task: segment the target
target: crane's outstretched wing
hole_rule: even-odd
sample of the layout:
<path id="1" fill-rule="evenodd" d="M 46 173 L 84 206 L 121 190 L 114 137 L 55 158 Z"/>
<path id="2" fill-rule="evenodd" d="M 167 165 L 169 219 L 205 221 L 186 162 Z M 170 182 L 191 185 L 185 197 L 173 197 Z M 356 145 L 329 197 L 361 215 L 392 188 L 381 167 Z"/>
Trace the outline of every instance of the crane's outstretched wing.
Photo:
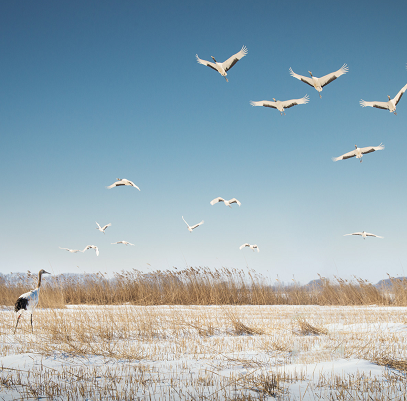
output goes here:
<path id="1" fill-rule="evenodd" d="M 214 199 L 209 203 L 212 205 L 213 205 L 219 202 L 224 202 L 224 199 L 222 197 L 218 197 Z"/>
<path id="2" fill-rule="evenodd" d="M 190 227 L 188 223 L 187 223 L 183 217 L 182 215 L 182 218 L 185 223 L 188 227 Z"/>
<path id="3" fill-rule="evenodd" d="M 407 89 L 407 83 L 398 93 L 393 100 L 394 104 L 397 105 L 402 96 Z"/>
<path id="4" fill-rule="evenodd" d="M 117 186 L 126 185 L 124 184 L 119 181 L 120 182 L 116 182 L 111 185 L 106 187 L 108 189 L 110 189 Z"/>
<path id="5" fill-rule="evenodd" d="M 192 229 L 194 229 L 203 224 L 204 224 L 204 223 L 203 219 L 200 223 L 196 224 L 195 225 L 190 227 Z"/>
<path id="6" fill-rule="evenodd" d="M 290 66 L 289 72 L 290 70 L 290 75 L 294 77 L 311 86 L 312 87 L 314 87 L 314 84 L 312 78 L 310 78 L 294 73 Z"/>
<path id="7" fill-rule="evenodd" d="M 259 249 L 257 245 L 253 245 L 253 250 L 256 249 L 257 249 L 258 253 L 259 251 Z"/>
<path id="8" fill-rule="evenodd" d="M 320 78 L 319 77 L 319 81 L 322 88 L 323 87 L 325 86 L 336 79 L 340 76 L 348 72 L 348 69 L 347 64 L 344 64 L 340 69 L 332 73 L 326 75 Z"/>
<path id="9" fill-rule="evenodd" d="M 362 236 L 364 234 L 361 232 L 354 232 L 356 233 L 346 234 L 343 236 L 358 235 Z"/>
<path id="10" fill-rule="evenodd" d="M 229 200 L 229 204 L 236 203 L 237 203 L 239 207 L 241 206 L 241 202 L 240 202 L 235 198 L 233 198 Z"/>
<path id="11" fill-rule="evenodd" d="M 219 71 L 218 70 L 216 66 L 217 65 L 213 63 L 199 58 L 197 54 L 196 53 L 197 62 L 203 65 L 205 65 L 215 70 L 215 71 Z"/>
<path id="12" fill-rule="evenodd" d="M 129 185 L 134 187 L 138 189 L 140 191 L 139 187 L 132 182 L 133 181 L 127 180 L 126 180 Z"/>
<path id="13" fill-rule="evenodd" d="M 239 247 L 240 250 L 244 248 L 245 247 L 250 247 L 250 244 L 246 243 L 242 245 Z"/>
<path id="14" fill-rule="evenodd" d="M 344 154 L 338 157 L 334 157 L 331 159 L 335 162 L 340 160 L 344 160 L 356 156 L 356 149 L 352 151 Z"/>
<path id="15" fill-rule="evenodd" d="M 364 154 L 365 154 L 373 152 L 378 150 L 382 150 L 386 147 L 382 144 L 378 145 L 380 146 L 372 147 L 365 147 L 360 149 L 363 155 Z"/>
<path id="16" fill-rule="evenodd" d="M 102 228 L 103 232 L 107 227 L 111 226 L 111 223 L 110 223 L 106 225 Z"/>
<path id="17" fill-rule="evenodd" d="M 250 101 L 250 104 L 253 106 L 261 106 L 273 108 L 277 109 L 276 102 L 272 101 L 262 100 L 264 101 Z"/>
<path id="18" fill-rule="evenodd" d="M 287 109 L 296 105 L 308 103 L 309 99 L 308 95 L 305 95 L 303 98 L 299 99 L 295 99 L 284 101 L 283 100 L 282 104 L 285 109 Z"/>
<path id="19" fill-rule="evenodd" d="M 364 233 L 367 235 L 365 236 L 370 236 L 380 238 L 384 238 L 384 237 L 369 233 Z"/>
<path id="20" fill-rule="evenodd" d="M 227 71 L 233 67 L 237 62 L 238 61 L 245 56 L 248 52 L 247 48 L 244 45 L 241 50 L 222 63 L 222 67 L 223 67 L 225 71 Z"/>
<path id="21" fill-rule="evenodd" d="M 101 229 L 101 227 L 98 223 L 97 221 L 96 223 L 98 227 L 95 229 Z"/>
<path id="22" fill-rule="evenodd" d="M 389 107 L 387 102 L 379 102 L 373 101 L 371 102 L 365 101 L 362 99 L 361 98 L 360 105 L 363 107 L 368 107 L 366 106 L 373 107 L 388 110 L 389 110 Z"/>

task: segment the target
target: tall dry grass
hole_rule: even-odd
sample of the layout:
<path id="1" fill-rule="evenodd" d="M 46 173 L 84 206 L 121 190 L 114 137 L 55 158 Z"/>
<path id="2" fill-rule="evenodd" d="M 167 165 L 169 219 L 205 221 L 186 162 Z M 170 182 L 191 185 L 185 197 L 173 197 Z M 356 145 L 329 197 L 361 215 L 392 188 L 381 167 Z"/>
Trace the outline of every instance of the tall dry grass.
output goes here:
<path id="1" fill-rule="evenodd" d="M 285 286 L 251 270 L 196 268 L 191 268 L 173 271 L 157 271 L 146 274 L 135 269 L 114 274 L 112 279 L 101 273 L 74 276 L 70 275 L 46 276 L 43 281 L 40 301 L 42 307 L 61 307 L 66 304 L 85 304 L 108 305 L 129 303 L 136 305 L 338 305 L 384 305 L 407 306 L 407 281 L 390 277 L 390 283 L 387 287 L 377 288 L 367 281 L 359 278 L 352 280 L 345 280 L 338 278 L 330 280 L 321 276 L 319 283 L 302 286 L 295 282 Z M 28 273 L 0 277 L 0 305 L 12 305 L 20 295 L 36 285 L 37 274 Z"/>

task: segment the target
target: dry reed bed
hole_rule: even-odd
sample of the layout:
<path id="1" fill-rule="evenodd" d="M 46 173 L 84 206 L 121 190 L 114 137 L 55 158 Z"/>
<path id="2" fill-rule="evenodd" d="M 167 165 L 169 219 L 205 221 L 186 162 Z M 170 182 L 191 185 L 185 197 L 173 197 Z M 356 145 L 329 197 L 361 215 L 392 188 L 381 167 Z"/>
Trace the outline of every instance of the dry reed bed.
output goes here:
<path id="1" fill-rule="evenodd" d="M 82 306 L 37 310 L 34 319 L 34 336 L 30 332 L 29 319 L 26 315 L 16 335 L 12 335 L 16 318 L 9 308 L 1 310 L 0 329 L 1 337 L 0 350 L 2 369 L 0 373 L 0 393 L 15 395 L 19 400 L 42 395 L 51 399 L 84 399 L 141 400 L 156 399 L 211 400 L 326 399 L 340 400 L 367 399 L 400 400 L 405 396 L 406 380 L 406 308 L 387 307 L 273 306 Z M 371 376 L 364 369 L 347 374 L 331 370 L 317 371 L 317 367 L 343 360 L 369 363 L 370 368 L 376 365 L 386 366 L 379 375 Z M 313 379 L 304 370 L 305 364 L 315 371 Z M 9 361 L 20 361 L 18 366 Z"/>
<path id="2" fill-rule="evenodd" d="M 102 273 L 73 276 L 68 275 L 48 276 L 44 279 L 41 297 L 41 306 L 56 308 L 69 304 L 89 304 L 106 305 L 130 303 L 136 305 L 312 305 L 382 305 L 407 306 L 407 280 L 391 279 L 391 287 L 379 289 L 364 280 L 356 278 L 351 282 L 337 278 L 333 281 L 321 277 L 321 283 L 313 286 L 301 286 L 294 282 L 288 286 L 283 286 L 277 281 L 272 282 L 268 278 L 249 270 L 245 271 L 225 268 L 214 270 L 203 268 L 189 268 L 177 271 L 157 271 L 147 274 L 134 270 L 115 274 L 113 279 L 109 279 Z M 0 305 L 13 305 L 17 297 L 35 285 L 37 275 L 29 273 L 0 277 Z"/>

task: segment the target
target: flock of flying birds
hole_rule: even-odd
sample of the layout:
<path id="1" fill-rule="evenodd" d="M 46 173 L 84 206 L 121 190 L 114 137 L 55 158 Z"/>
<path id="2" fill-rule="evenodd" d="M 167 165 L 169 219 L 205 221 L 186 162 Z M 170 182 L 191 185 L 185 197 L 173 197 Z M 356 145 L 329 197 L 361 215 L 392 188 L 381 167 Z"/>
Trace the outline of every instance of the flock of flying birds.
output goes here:
<path id="1" fill-rule="evenodd" d="M 289 70 L 290 75 L 314 88 L 318 91 L 320 99 L 322 98 L 321 93 L 324 87 L 342 75 L 346 74 L 349 70 L 346 63 L 338 70 L 319 78 L 314 76 L 309 70 L 310 77 L 303 76 L 295 73 L 290 66 Z M 217 62 L 216 59 L 212 56 L 214 63 L 200 59 L 196 54 L 196 58 L 199 64 L 205 65 L 220 73 L 228 83 L 227 75 L 227 71 L 233 67 L 240 59 L 247 55 L 248 51 L 244 45 L 241 50 L 222 63 Z M 285 114 L 285 110 L 296 105 L 305 104 L 309 102 L 309 98 L 307 94 L 299 99 L 293 99 L 282 101 L 273 98 L 273 101 L 266 100 L 258 101 L 250 101 L 251 106 L 262 106 L 277 109 L 281 115 Z M 400 90 L 393 99 L 388 94 L 388 101 L 384 102 L 380 101 L 366 101 L 361 98 L 360 105 L 363 107 L 372 107 L 386 110 L 397 115 L 396 111 L 396 107 L 407 88 L 407 83 Z M 332 158 L 333 161 L 344 160 L 355 157 L 362 162 L 362 155 L 384 149 L 384 144 L 360 148 L 355 144 L 355 149 L 338 157 Z M 383 238 L 383 237 L 363 231 L 349 234 L 345 234 L 345 236 L 352 235 L 361 236 L 364 240 L 368 236 Z M 259 251 L 257 245 L 244 244 L 239 248 L 249 247 L 254 251 L 255 247 Z"/>
<path id="2" fill-rule="evenodd" d="M 340 69 L 319 78 L 314 76 L 309 70 L 310 77 L 303 76 L 295 73 L 290 66 L 289 71 L 291 76 L 318 90 L 320 99 L 323 88 L 327 85 L 348 72 L 348 68 L 345 63 Z M 216 61 L 212 55 L 213 62 L 201 59 L 196 55 L 197 63 L 207 66 L 221 74 L 228 83 L 227 72 L 240 60 L 249 53 L 247 49 L 244 45 L 241 50 L 222 63 Z M 251 106 L 262 106 L 277 109 L 281 115 L 285 114 L 285 110 L 294 106 L 308 103 L 310 98 L 306 95 L 299 99 L 293 99 L 282 101 L 273 98 L 273 101 L 266 100 L 258 101 L 250 101 Z M 397 94 L 394 98 L 389 97 L 387 102 L 361 100 L 359 104 L 363 107 L 371 107 L 388 110 L 396 115 L 396 107 L 402 96 L 407 89 L 407 83 Z M 355 149 L 340 156 L 331 159 L 334 161 L 344 160 L 355 157 L 362 162 L 363 155 L 384 149 L 384 144 L 376 146 L 371 146 L 360 148 L 355 144 Z M 121 186 L 131 186 L 139 190 L 141 189 L 130 180 L 118 178 L 116 182 L 106 188 L 110 189 Z M 242 204 L 235 198 L 226 200 L 218 196 L 209 203 L 212 205 L 222 201 L 227 206 L 231 207 L 231 204 L 236 203 L 240 206 Z M 94 249 L 98 257 L 100 251 L 96 245 L 88 245 L 82 250 L 59 247 L 71 253 L 84 252 L 90 249 Z M 384 238 L 373 234 L 362 231 L 345 235 L 357 235 L 361 236 L 365 239 L 369 236 Z M 189 232 L 204 224 L 204 220 L 194 225 L 190 226 L 182 215 L 182 219 L 185 223 Z M 256 244 L 245 243 L 239 247 L 242 249 L 248 247 L 254 251 L 259 249 Z M 98 230 L 104 233 L 107 228 L 111 226 L 110 223 L 102 227 L 96 222 Z M 135 245 L 125 241 L 118 241 L 111 244 Z"/>

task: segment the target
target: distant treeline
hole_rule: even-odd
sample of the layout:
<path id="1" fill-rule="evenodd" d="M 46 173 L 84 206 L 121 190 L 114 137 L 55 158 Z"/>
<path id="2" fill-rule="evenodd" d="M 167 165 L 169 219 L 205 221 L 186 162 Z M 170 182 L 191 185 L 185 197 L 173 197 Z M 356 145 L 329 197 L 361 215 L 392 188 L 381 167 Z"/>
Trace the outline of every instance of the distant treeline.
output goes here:
<path id="1" fill-rule="evenodd" d="M 289 285 L 284 285 L 276 280 L 272 281 L 252 270 L 192 268 L 172 271 L 157 271 L 146 274 L 135 269 L 114 274 L 110 279 L 102 273 L 49 276 L 44 276 L 41 290 L 40 307 L 62 307 L 67 304 L 95 304 L 100 305 L 128 303 L 138 305 L 307 305 L 384 305 L 407 306 L 407 280 L 403 278 L 391 278 L 382 281 L 380 286 L 372 284 L 365 280 L 358 278 L 349 281 L 338 278 L 331 280 L 322 277 L 306 285 L 301 285 L 294 281 Z M 28 272 L 27 274 L 0 275 L 0 305 L 12 306 L 20 295 L 35 287 L 37 282 L 37 274 Z"/>

